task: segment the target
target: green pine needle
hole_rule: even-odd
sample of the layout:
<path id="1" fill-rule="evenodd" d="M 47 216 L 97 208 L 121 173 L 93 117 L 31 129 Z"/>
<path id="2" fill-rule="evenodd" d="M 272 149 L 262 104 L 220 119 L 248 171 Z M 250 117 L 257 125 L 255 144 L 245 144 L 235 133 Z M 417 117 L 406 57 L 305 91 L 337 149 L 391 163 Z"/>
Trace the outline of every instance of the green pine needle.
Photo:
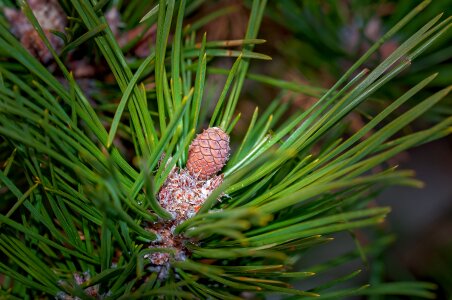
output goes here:
<path id="1" fill-rule="evenodd" d="M 0 265 L 2 288 L 0 296 L 17 299 L 78 297 L 82 299 L 136 299 L 165 297 L 179 299 L 241 299 L 244 291 L 259 296 L 273 292 L 294 299 L 313 297 L 321 299 L 339 299 L 355 296 L 400 295 L 433 298 L 435 285 L 422 282 L 392 282 L 344 288 L 343 284 L 365 276 L 359 269 L 305 290 L 295 289 L 292 283 L 329 273 L 333 268 L 384 251 L 393 238 L 389 235 L 356 249 L 324 263 L 312 263 L 300 270 L 293 268 L 299 255 L 323 245 L 331 248 L 334 235 L 380 225 L 390 211 L 390 207 L 373 207 L 368 204 L 381 190 L 391 185 L 422 186 L 412 172 L 385 166 L 388 159 L 403 151 L 451 134 L 452 117 L 448 116 L 428 128 L 406 134 L 404 128 L 427 113 L 449 95 L 452 87 L 446 86 L 427 96 L 422 92 L 437 78 L 438 73 L 426 75 L 378 112 L 368 112 L 370 120 L 353 134 L 344 135 L 345 119 L 378 91 L 391 86 L 396 78 L 436 42 L 447 35 L 452 20 L 439 15 L 423 24 L 390 55 L 371 70 L 361 67 L 383 44 L 422 14 L 429 1 L 424 1 L 398 22 L 341 76 L 330 89 L 294 83 L 263 74 L 249 73 L 250 63 L 263 63 L 271 57 L 254 50 L 254 46 L 266 42 L 259 38 L 259 30 L 266 8 L 266 1 L 253 0 L 246 35 L 238 40 L 207 41 L 208 33 L 199 36 L 204 25 L 236 10 L 228 6 L 189 24 L 189 16 L 203 1 L 161 0 L 156 5 L 132 0 L 129 4 L 75 0 L 61 1 L 69 20 L 64 48 L 57 53 L 28 3 L 21 3 L 23 11 L 52 55 L 61 72 L 50 72 L 11 33 L 5 20 L 0 21 L 0 163 L 0 194 L 4 207 L 0 215 L 0 251 L 4 259 Z M 236 139 L 236 126 L 245 113 L 236 109 L 244 94 L 245 79 L 272 86 L 281 91 L 265 110 L 256 107 L 243 136 L 234 146 L 229 160 L 223 171 L 224 181 L 207 199 L 195 215 L 179 224 L 174 223 L 174 215 L 162 208 L 158 194 L 169 176 L 186 165 L 191 140 L 206 127 L 219 127 Z M 125 19 L 133 20 L 124 27 L 145 26 L 142 33 L 156 24 L 156 43 L 145 58 L 134 57 L 131 51 L 139 40 L 131 41 L 121 49 L 102 11 L 115 4 Z M 70 52 L 83 50 L 88 44 L 96 50 L 86 56 L 104 60 L 115 82 L 96 82 L 97 91 L 85 90 L 66 65 Z M 166 238 L 151 230 L 160 225 L 171 226 L 171 234 L 181 238 L 187 254 L 181 259 L 176 248 L 159 247 L 154 242 Z M 290 111 L 290 104 L 282 100 L 287 91 L 317 97 L 315 104 L 303 111 Z M 218 99 L 211 99 L 211 74 L 225 75 Z M 153 266 L 149 258 L 154 253 L 167 254 L 171 257 L 167 266 Z M 236 57 L 230 69 L 214 67 L 210 63 L 218 57 Z M 398 109 L 414 100 L 411 108 L 397 115 Z"/>

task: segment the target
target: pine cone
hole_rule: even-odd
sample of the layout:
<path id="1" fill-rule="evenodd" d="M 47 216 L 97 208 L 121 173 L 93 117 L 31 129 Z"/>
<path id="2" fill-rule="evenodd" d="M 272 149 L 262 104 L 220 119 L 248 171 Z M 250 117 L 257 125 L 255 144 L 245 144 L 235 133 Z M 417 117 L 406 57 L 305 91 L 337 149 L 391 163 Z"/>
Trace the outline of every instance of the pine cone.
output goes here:
<path id="1" fill-rule="evenodd" d="M 213 127 L 205 130 L 193 140 L 189 148 L 189 153 L 186 167 L 191 175 L 200 179 L 207 180 L 221 170 L 229 157 L 230 148 L 229 145 L 229 136 L 221 129 L 217 127 Z"/>
<path id="2" fill-rule="evenodd" d="M 21 42 L 28 51 L 42 62 L 46 64 L 50 62 L 53 58 L 51 53 L 41 39 L 37 31 L 28 20 L 22 11 L 10 8 L 2 9 L 5 16 L 11 25 L 11 31 Z M 29 0 L 28 3 L 36 18 L 53 48 L 58 52 L 64 45 L 63 40 L 51 33 L 52 29 L 64 33 L 67 22 L 66 15 L 57 0 Z"/>

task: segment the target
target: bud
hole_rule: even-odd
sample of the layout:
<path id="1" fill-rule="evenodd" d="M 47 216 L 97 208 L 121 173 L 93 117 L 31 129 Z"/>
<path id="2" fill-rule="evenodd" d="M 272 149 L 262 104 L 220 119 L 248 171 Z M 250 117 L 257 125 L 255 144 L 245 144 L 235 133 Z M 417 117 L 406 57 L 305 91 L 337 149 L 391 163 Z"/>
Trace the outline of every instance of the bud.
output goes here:
<path id="1" fill-rule="evenodd" d="M 205 130 L 194 139 L 190 145 L 187 163 L 186 167 L 192 176 L 205 180 L 209 179 L 223 168 L 229 157 L 230 148 L 229 143 L 230 138 L 223 130 L 217 127 L 213 127 Z"/>

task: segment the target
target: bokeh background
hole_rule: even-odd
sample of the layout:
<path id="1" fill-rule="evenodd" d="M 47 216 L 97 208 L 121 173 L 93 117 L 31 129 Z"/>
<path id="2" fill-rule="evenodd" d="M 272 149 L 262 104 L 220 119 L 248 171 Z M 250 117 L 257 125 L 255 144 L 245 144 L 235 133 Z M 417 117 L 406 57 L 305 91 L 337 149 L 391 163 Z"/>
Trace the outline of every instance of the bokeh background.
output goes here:
<path id="1" fill-rule="evenodd" d="M 387 243 L 375 251 L 375 256 L 358 259 L 349 269 L 361 267 L 374 280 L 398 280 L 415 279 L 435 282 L 438 286 L 438 299 L 452 299 L 452 137 L 447 138 L 420 146 L 394 158 L 389 164 L 416 171 L 416 176 L 426 184 L 422 189 L 399 187 L 391 188 L 378 195 L 375 200 L 378 204 L 392 206 L 393 210 L 388 219 L 376 232 L 358 231 L 354 237 L 347 235 L 337 236 L 333 242 L 313 253 L 306 253 L 310 260 L 322 261 L 351 250 L 356 246 L 356 240 L 364 248 L 371 236 L 392 232 Z M 268 2 L 266 17 L 262 24 L 259 37 L 268 41 L 255 50 L 272 56 L 272 62 L 253 61 L 250 73 L 277 77 L 320 90 L 331 86 L 364 52 L 399 20 L 413 9 L 421 1 L 341 1 L 282 0 Z M 452 84 L 452 35 L 450 31 L 447 37 L 437 42 L 404 73 L 383 89 L 348 119 L 344 134 L 358 130 L 368 119 L 370 114 L 380 109 L 415 83 L 431 74 L 439 72 L 438 76 L 424 93 L 431 93 Z M 205 29 L 208 40 L 239 39 L 244 35 L 249 11 L 247 2 L 230 0 L 204 2 L 199 14 L 203 16 L 221 8 L 231 11 L 208 24 Z M 432 2 L 424 12 L 393 38 L 385 43 L 365 66 L 370 69 L 396 49 L 399 43 L 411 35 L 424 24 L 440 13 L 450 16 L 452 11 L 452 1 L 438 0 Z M 236 136 L 242 135 L 256 105 L 264 108 L 276 97 L 281 96 L 278 90 L 268 85 L 249 80 L 247 84 L 238 109 L 243 114 L 235 131 Z M 450 96 L 405 131 L 424 128 L 447 116 L 452 115 L 452 100 Z M 286 93 L 282 96 L 291 101 L 292 111 L 303 110 L 317 100 L 315 90 L 305 93 Z M 230 66 L 230 60 L 215 61 L 216 66 Z M 331 278 L 340 274 L 345 274 L 345 270 L 337 269 Z M 305 282 L 301 289 L 310 285 Z M 221 82 L 224 78 L 219 76 L 217 80 Z"/>

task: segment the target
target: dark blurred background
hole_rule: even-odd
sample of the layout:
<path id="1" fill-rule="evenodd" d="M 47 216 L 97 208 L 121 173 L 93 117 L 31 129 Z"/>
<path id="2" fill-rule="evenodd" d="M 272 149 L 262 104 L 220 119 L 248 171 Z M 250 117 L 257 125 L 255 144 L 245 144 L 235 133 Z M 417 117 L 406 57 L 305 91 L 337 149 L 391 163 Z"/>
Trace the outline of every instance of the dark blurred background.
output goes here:
<path id="1" fill-rule="evenodd" d="M 392 206 L 393 210 L 388 219 L 376 232 L 357 232 L 358 237 L 355 241 L 349 236 L 337 236 L 336 240 L 308 256 L 309 260 L 321 261 L 354 248 L 356 240 L 365 246 L 367 237 L 392 232 L 390 240 L 375 254 L 356 263 L 355 269 L 364 267 L 363 271 L 369 273 L 371 280 L 408 280 L 415 279 L 435 282 L 438 286 L 438 299 L 452 299 L 452 137 L 447 138 L 420 146 L 394 158 L 388 164 L 415 170 L 417 177 L 425 183 L 424 189 L 396 187 L 382 192 L 376 199 L 377 204 Z M 257 46 L 256 51 L 271 55 L 273 60 L 269 62 L 252 62 L 251 72 L 283 79 L 318 88 L 328 88 L 376 41 L 398 21 L 415 7 L 421 1 L 339 1 L 281 0 L 268 2 L 266 16 L 262 24 L 259 37 L 267 40 L 266 44 Z M 446 37 L 438 41 L 405 72 L 383 88 L 348 118 L 344 134 L 348 134 L 357 130 L 373 115 L 414 84 L 434 73 L 439 72 L 438 76 L 419 96 L 418 100 L 452 83 L 452 30 Z M 220 7 L 233 10 L 206 26 L 208 40 L 240 39 L 245 33 L 249 9 L 248 2 L 229 0 L 204 3 L 200 14 L 206 14 Z M 452 13 L 452 1 L 436 0 L 394 37 L 382 45 L 379 51 L 363 66 L 371 69 L 389 55 L 405 40 L 431 19 L 442 12 L 446 18 Z M 238 110 L 242 112 L 242 119 L 235 130 L 236 135 L 242 134 L 256 105 L 264 107 L 278 95 L 278 90 L 267 85 L 248 80 Z M 404 131 L 409 132 L 427 127 L 452 114 L 452 98 L 450 96 Z M 314 95 L 288 93 L 287 98 L 292 100 L 293 111 L 306 109 L 317 99 Z M 219 65 L 230 65 L 230 60 L 215 62 Z M 336 275 L 345 274 L 343 270 L 338 269 Z M 332 249 L 338 252 L 332 255 Z"/>

